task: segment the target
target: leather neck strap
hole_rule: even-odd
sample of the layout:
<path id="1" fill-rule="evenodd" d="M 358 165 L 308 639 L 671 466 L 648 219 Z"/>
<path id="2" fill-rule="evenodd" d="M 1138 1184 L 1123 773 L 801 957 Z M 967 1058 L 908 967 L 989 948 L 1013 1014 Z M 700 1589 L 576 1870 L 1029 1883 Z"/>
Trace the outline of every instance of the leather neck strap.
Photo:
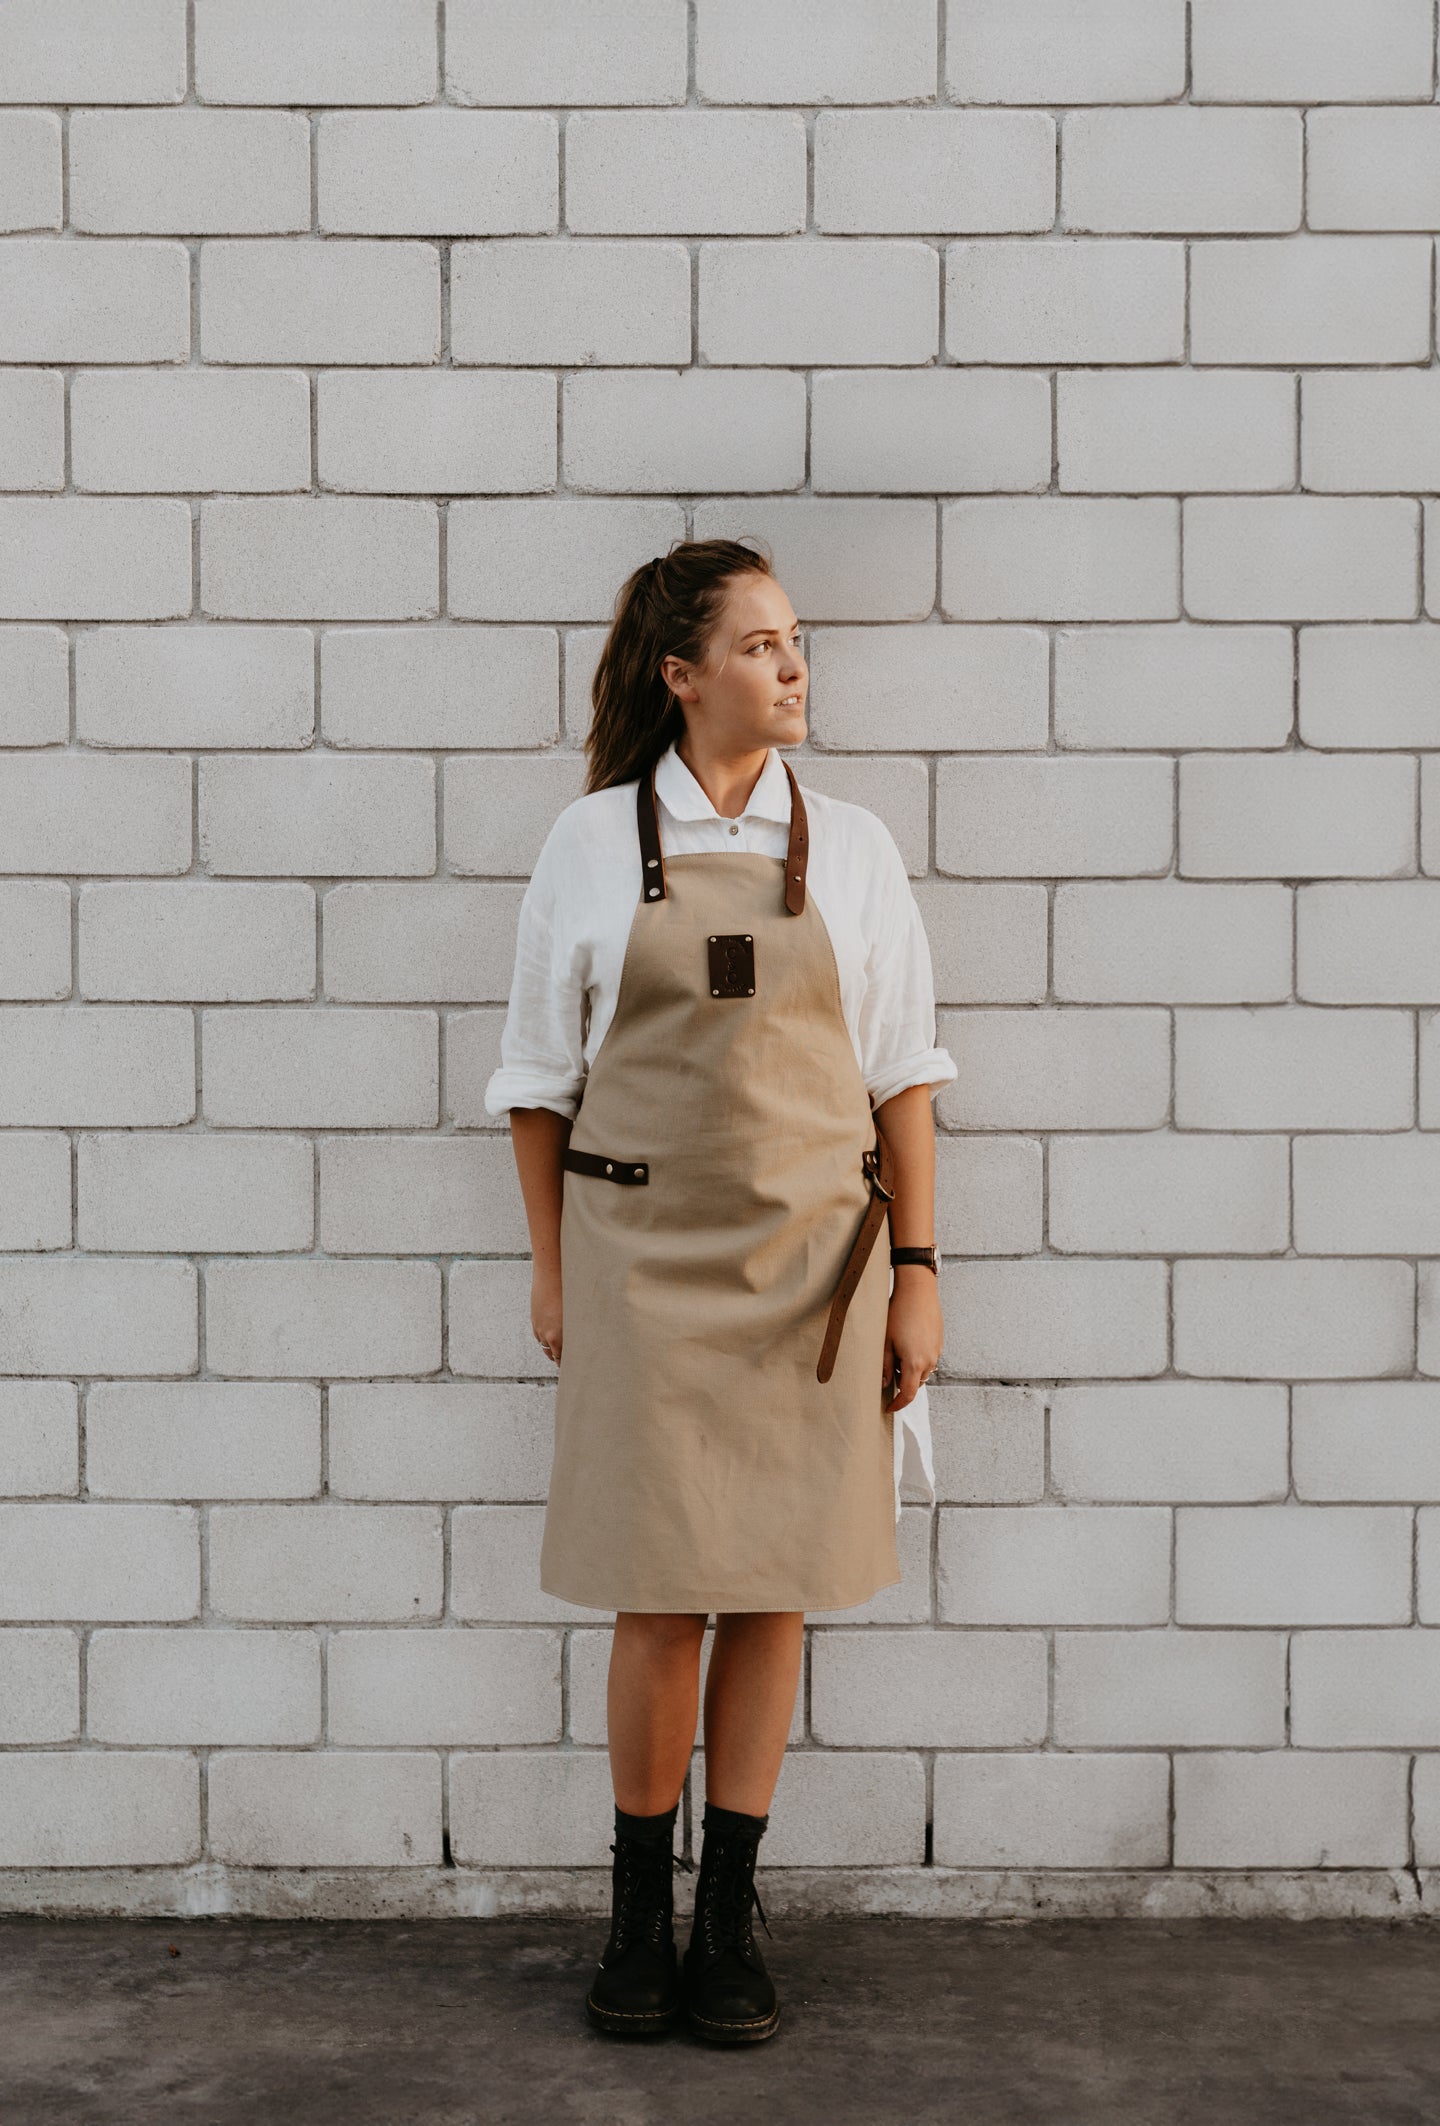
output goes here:
<path id="1" fill-rule="evenodd" d="M 655 764 L 640 778 L 637 789 L 638 829 L 642 863 L 642 896 L 648 901 L 666 897 L 665 867 L 660 838 L 654 782 Z M 808 823 L 802 796 L 788 761 L 781 758 L 790 787 L 790 812 L 789 835 L 785 866 L 785 906 L 789 913 L 798 915 L 804 910 L 808 853 Z"/>

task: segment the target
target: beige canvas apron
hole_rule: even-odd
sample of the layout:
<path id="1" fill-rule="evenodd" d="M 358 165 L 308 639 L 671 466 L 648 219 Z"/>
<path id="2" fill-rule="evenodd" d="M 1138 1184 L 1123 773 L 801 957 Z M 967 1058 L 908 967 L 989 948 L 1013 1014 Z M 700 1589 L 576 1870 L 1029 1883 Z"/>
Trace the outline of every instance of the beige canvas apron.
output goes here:
<path id="1" fill-rule="evenodd" d="M 718 852 L 662 857 L 651 770 L 636 791 L 642 884 L 627 943 L 614 1017 L 589 1068 L 567 1151 L 561 1228 L 563 1323 L 552 1468 L 540 1561 L 541 1588 L 569 1602 L 612 1610 L 709 1612 L 845 1608 L 900 1580 L 893 1507 L 893 1416 L 881 1386 L 890 1279 L 887 1246 L 870 1245 L 885 1208 L 873 1182 L 877 1143 L 892 1172 L 845 1021 L 835 955 L 822 917 L 806 896 L 804 803 L 786 762 L 791 794 L 790 857 Z M 843 1271 L 849 1298 L 837 1349 L 826 1325 Z"/>

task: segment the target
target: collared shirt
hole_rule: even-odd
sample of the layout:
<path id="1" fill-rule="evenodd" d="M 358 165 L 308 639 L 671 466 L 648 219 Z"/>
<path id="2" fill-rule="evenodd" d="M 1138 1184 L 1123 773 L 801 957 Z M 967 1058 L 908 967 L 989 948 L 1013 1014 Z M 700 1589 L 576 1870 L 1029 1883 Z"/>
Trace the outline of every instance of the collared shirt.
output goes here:
<path id="1" fill-rule="evenodd" d="M 573 799 L 558 815 L 542 847 L 521 904 L 512 984 L 498 1065 L 485 1088 L 485 1110 L 496 1117 L 515 1107 L 547 1106 L 572 1121 L 578 1112 L 584 1080 L 611 1022 L 641 883 L 635 779 Z M 955 1078 L 958 1066 L 935 1040 L 935 1003 L 928 941 L 901 854 L 884 822 L 864 807 L 811 788 L 797 772 L 808 821 L 807 892 L 829 933 L 839 976 L 843 1014 L 864 1084 L 876 1107 L 911 1085 L 937 1086 Z M 727 851 L 786 856 L 791 798 L 782 756 L 772 747 L 741 816 L 721 816 L 672 744 L 656 763 L 655 782 L 662 849 L 666 855 Z M 927 1393 L 922 1386 L 894 1425 L 897 1521 L 907 1429 L 916 1446 L 907 1474 L 935 1494 Z"/>

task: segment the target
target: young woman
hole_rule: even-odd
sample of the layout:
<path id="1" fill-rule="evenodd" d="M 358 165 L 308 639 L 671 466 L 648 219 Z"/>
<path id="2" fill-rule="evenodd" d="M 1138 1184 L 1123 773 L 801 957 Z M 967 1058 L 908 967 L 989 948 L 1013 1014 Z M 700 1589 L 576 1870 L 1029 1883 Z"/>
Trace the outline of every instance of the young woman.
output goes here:
<path id="1" fill-rule="evenodd" d="M 593 680 L 587 787 L 550 829 L 522 903 L 513 986 L 487 1111 L 508 1114 L 533 1249 L 532 1330 L 560 1371 L 539 1584 L 563 1600 L 616 1612 L 608 1679 L 608 1741 L 615 1800 L 611 1932 L 585 2003 L 590 2021 L 616 2034 L 650 2034 L 680 2021 L 715 2043 L 764 2039 L 778 2026 L 777 1994 L 751 1930 L 755 1865 L 795 1703 L 805 1611 L 850 1608 L 896 1582 L 903 1411 L 934 1490 L 924 1386 L 943 1349 L 934 1237 L 933 1087 L 956 1076 L 949 1052 L 937 1046 L 927 940 L 898 848 L 874 813 L 799 784 L 780 751 L 805 739 L 807 676 L 795 614 L 763 555 L 745 544 L 684 541 L 625 583 Z M 705 1801 L 692 1933 L 681 1967 L 673 1936 L 672 1830 L 696 1731 L 701 1640 L 712 1612 L 717 1617 L 704 1701 Z"/>

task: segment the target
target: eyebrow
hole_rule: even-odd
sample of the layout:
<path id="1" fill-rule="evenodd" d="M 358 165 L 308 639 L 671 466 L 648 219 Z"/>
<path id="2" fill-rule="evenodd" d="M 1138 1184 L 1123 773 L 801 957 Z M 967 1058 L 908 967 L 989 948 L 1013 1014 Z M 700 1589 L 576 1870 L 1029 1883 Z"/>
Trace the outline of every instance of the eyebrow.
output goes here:
<path id="1" fill-rule="evenodd" d="M 759 628 L 748 631 L 741 637 L 742 642 L 748 640 L 754 635 L 768 635 L 782 631 L 776 628 L 770 627 L 768 628 Z M 801 627 L 801 623 L 797 620 L 794 625 L 797 630 Z"/>

